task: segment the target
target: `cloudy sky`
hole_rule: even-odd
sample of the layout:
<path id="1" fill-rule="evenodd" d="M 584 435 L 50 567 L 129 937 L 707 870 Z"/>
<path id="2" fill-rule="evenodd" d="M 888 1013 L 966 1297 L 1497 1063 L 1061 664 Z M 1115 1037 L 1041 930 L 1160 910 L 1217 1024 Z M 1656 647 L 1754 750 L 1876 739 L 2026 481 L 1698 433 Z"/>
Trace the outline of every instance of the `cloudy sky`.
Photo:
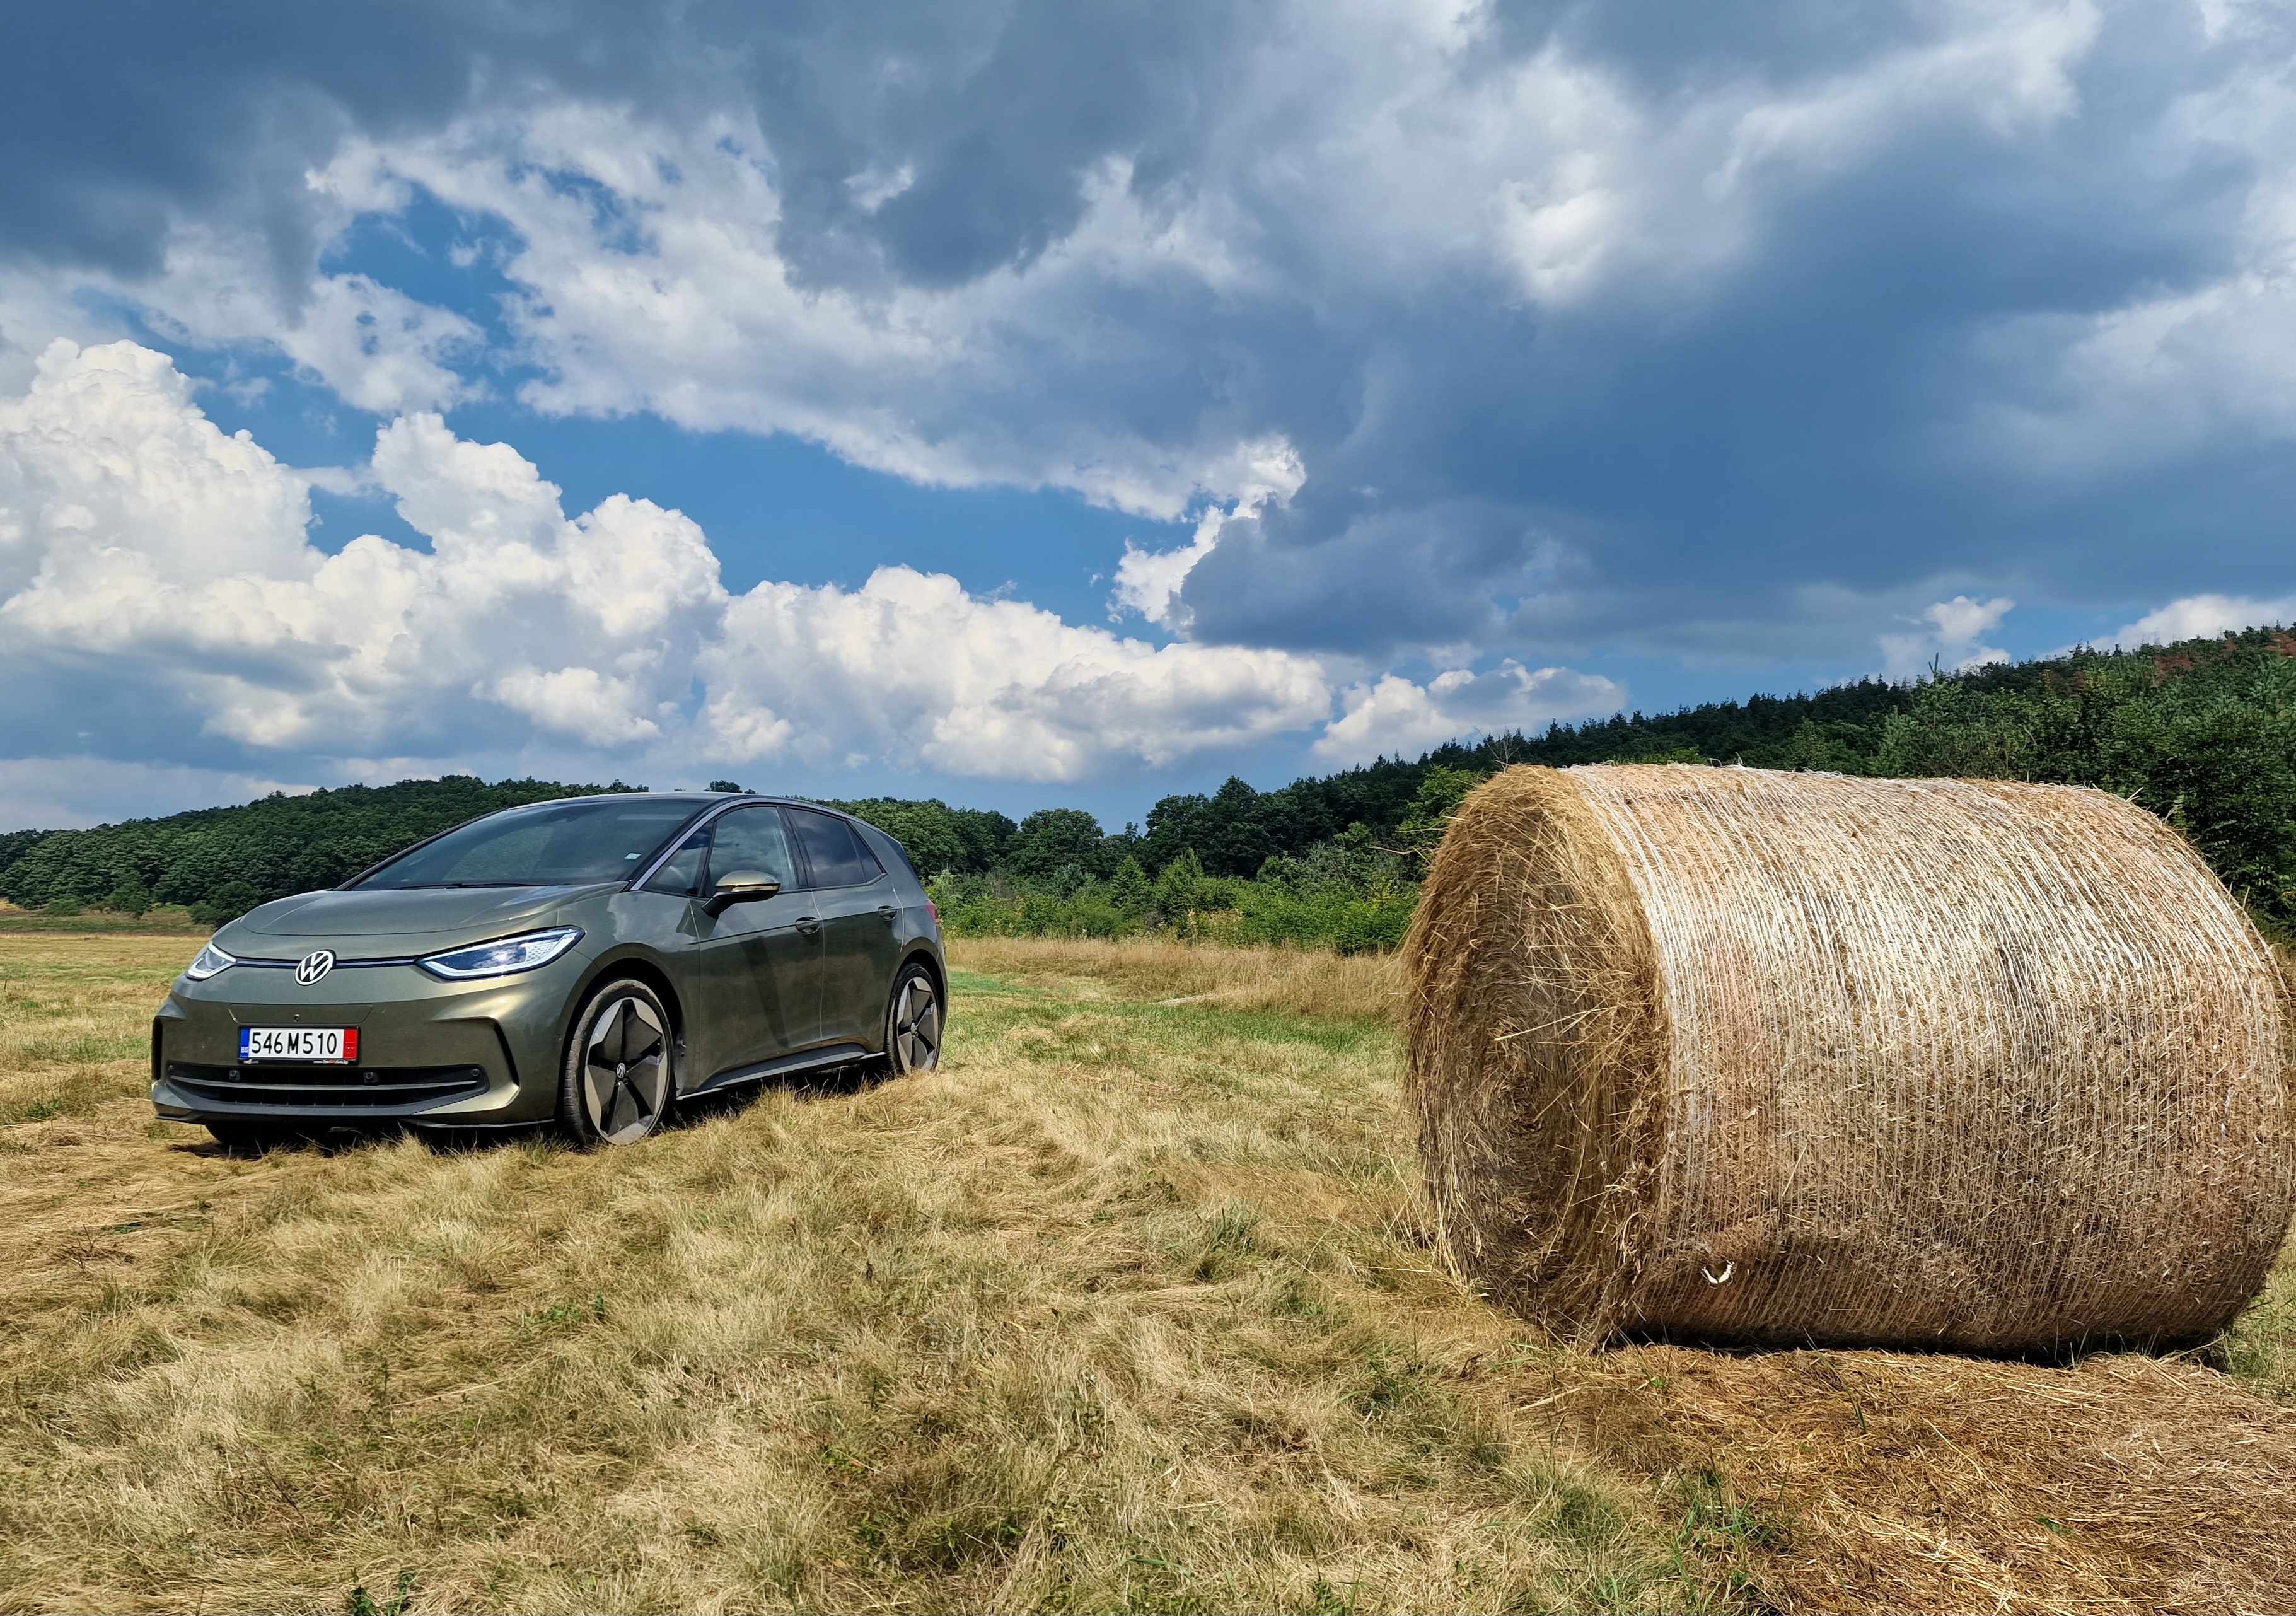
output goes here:
<path id="1" fill-rule="evenodd" d="M 141 4 L 18 8 L 0 57 L 0 824 L 83 823 L 290 787 L 460 770 L 923 796 L 1015 808 L 1072 801 L 1116 821 L 1238 771 L 1261 785 L 1476 731 L 2288 618 L 2296 414 L 2296 18 L 2284 4 L 1394 0 L 976 0 L 734 5 L 699 1 Z"/>

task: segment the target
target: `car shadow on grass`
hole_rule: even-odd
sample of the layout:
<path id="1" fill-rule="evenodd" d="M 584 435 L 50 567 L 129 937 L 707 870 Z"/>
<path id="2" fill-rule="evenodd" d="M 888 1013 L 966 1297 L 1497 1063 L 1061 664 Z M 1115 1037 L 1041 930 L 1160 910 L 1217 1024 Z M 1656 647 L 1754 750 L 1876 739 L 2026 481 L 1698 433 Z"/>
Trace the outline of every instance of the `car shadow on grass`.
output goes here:
<path id="1" fill-rule="evenodd" d="M 211 1136 L 185 1141 L 177 1147 L 200 1155 L 251 1159 L 283 1151 L 307 1152 L 330 1157 L 409 1136 L 418 1138 L 434 1153 L 455 1154 L 557 1140 L 555 1124 L 547 1120 L 512 1127 L 460 1129 L 393 1120 L 281 1130 L 276 1134 L 227 1142 Z M 783 1093 L 800 1102 L 859 1097 L 890 1080 L 891 1075 L 882 1057 L 849 1065 L 733 1085 L 678 1102 L 662 1125 L 661 1133 L 682 1131 L 743 1113 L 767 1092 Z"/>

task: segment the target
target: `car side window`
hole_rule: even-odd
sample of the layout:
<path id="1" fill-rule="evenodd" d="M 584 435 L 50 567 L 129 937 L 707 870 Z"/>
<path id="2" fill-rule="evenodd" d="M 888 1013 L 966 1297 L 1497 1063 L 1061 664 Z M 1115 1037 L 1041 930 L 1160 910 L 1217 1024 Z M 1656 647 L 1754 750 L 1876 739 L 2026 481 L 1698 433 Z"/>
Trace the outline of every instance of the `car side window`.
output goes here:
<path id="1" fill-rule="evenodd" d="M 673 896 L 689 897 L 698 894 L 701 873 L 710 840 L 709 828 L 705 827 L 693 833 L 644 887 L 644 890 Z"/>
<path id="2" fill-rule="evenodd" d="M 890 842 L 894 852 L 912 878 L 922 884 L 922 878 L 905 847 L 898 840 L 887 835 L 886 840 Z M 868 840 L 865 836 L 860 836 L 865 850 L 869 846 Z"/>
<path id="3" fill-rule="evenodd" d="M 865 884 L 882 874 L 882 865 L 842 821 L 826 814 L 795 808 L 791 811 L 816 887 L 826 888 Z"/>
<path id="4" fill-rule="evenodd" d="M 856 859 L 849 884 L 866 884 L 883 874 L 885 866 L 861 832 L 850 824 L 838 821 L 853 849 Z"/>
<path id="5" fill-rule="evenodd" d="M 708 880 L 711 884 L 735 872 L 752 871 L 760 873 L 788 889 L 799 885 L 790 841 L 779 809 L 765 806 L 734 808 L 715 820 L 708 864 Z"/>

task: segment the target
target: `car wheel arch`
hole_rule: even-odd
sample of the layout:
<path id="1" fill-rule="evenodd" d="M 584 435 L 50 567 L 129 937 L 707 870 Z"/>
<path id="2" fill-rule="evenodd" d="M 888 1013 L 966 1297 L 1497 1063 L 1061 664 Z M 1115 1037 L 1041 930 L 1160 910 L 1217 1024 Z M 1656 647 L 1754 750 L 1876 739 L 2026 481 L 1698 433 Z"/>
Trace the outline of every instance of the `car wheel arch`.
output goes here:
<path id="1" fill-rule="evenodd" d="M 922 964 L 933 980 L 935 989 L 946 1001 L 947 991 L 947 975 L 943 963 L 929 947 L 916 947 L 911 948 L 902 956 L 893 973 L 895 979 L 912 964 Z"/>
<path id="2" fill-rule="evenodd" d="M 926 971 L 932 982 L 934 991 L 945 1008 L 949 1003 L 946 968 L 942 961 L 931 948 L 920 946 L 911 947 L 898 959 L 886 988 L 889 995 L 904 972 L 913 964 L 921 964 Z"/>
<path id="3" fill-rule="evenodd" d="M 674 1046 L 682 1053 L 685 1046 L 686 1024 L 683 1003 L 667 970 L 642 951 L 631 951 L 607 955 L 594 963 L 578 992 L 569 998 L 562 1041 L 570 1036 L 582 1007 L 603 985 L 614 980 L 631 979 L 642 981 L 660 997 L 669 1016 Z"/>

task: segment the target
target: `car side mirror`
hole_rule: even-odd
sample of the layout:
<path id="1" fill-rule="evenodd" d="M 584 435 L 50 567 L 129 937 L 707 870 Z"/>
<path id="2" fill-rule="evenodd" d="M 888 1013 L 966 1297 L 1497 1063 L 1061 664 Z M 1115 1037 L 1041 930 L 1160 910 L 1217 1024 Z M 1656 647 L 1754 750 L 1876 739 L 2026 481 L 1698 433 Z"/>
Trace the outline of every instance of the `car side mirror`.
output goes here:
<path id="1" fill-rule="evenodd" d="M 734 904 L 769 899 L 782 890 L 779 882 L 760 872 L 750 870 L 731 872 L 715 882 L 711 893 L 704 904 L 705 912 L 715 918 Z"/>

